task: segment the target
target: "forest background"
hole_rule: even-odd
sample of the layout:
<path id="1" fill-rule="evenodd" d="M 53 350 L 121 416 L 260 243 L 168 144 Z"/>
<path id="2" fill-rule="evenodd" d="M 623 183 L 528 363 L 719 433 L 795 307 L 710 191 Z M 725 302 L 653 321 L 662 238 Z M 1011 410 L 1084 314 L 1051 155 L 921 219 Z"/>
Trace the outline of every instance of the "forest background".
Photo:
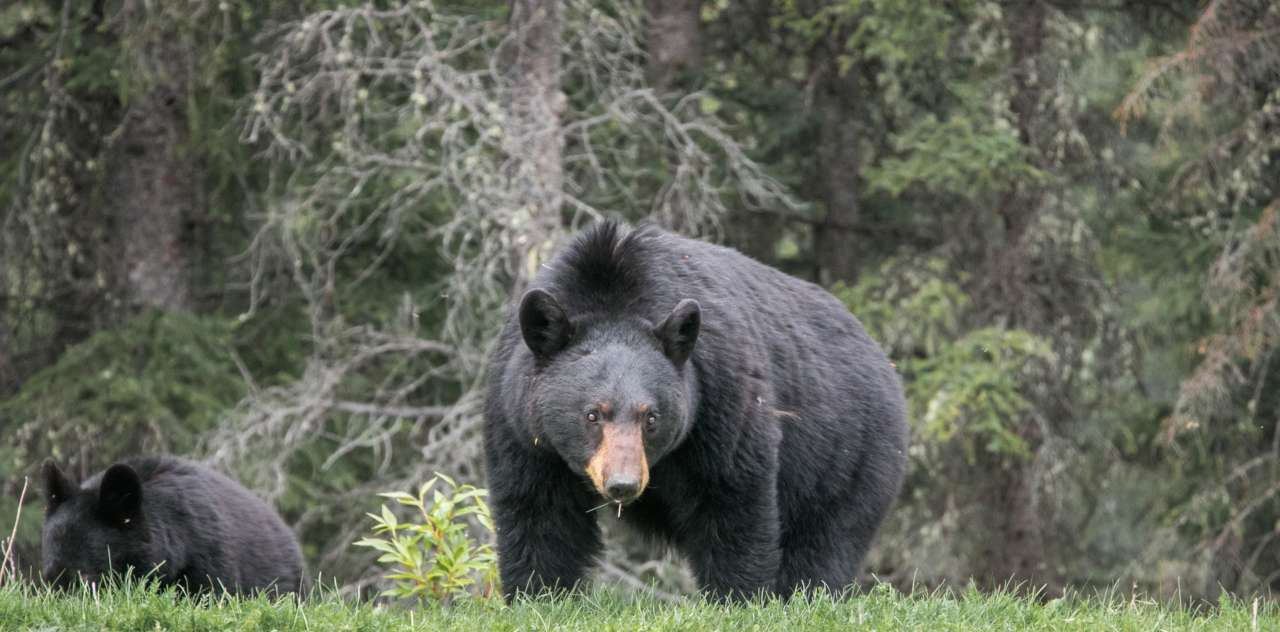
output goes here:
<path id="1" fill-rule="evenodd" d="M 9 0 L 0 12 L 0 516 L 14 516 L 25 478 L 50 454 L 83 476 L 128 453 L 168 451 L 211 460 L 278 505 L 302 538 L 311 570 L 354 591 L 380 581 L 373 552 L 350 545 L 368 531 L 380 491 L 412 489 L 438 471 L 482 485 L 478 440 L 484 359 L 508 301 L 565 235 L 603 217 L 652 222 L 725 245 L 836 292 L 889 352 L 906 380 L 913 431 L 909 480 L 870 557 L 867 572 L 897 586 L 952 584 L 1111 587 L 1199 599 L 1280 588 L 1280 167 L 1280 4 L 1266 0 L 943 0 L 635 0 L 346 2 L 338 0 Z M 613 530 L 599 573 L 604 579 L 676 594 L 693 587 L 678 558 Z M 38 560 L 40 502 L 31 493 L 14 549 L 21 567 Z"/>

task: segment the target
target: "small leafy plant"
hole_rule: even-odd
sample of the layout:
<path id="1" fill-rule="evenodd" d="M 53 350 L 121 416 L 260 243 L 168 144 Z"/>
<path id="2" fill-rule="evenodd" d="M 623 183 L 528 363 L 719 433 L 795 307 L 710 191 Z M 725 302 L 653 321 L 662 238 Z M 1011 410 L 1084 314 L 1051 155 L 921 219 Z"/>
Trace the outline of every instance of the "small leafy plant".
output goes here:
<path id="1" fill-rule="evenodd" d="M 393 582 L 392 587 L 382 592 L 384 596 L 418 599 L 423 605 L 434 602 L 445 606 L 457 597 L 476 597 L 488 599 L 499 593 L 496 557 L 491 545 L 474 539 L 470 531 L 473 522 L 492 535 L 494 528 L 489 508 L 485 500 L 487 490 L 465 484 L 459 485 L 451 478 L 439 473 L 421 486 L 416 496 L 402 492 L 382 493 L 378 495 L 417 510 L 414 522 L 401 522 L 385 503 L 380 514 L 368 514 L 374 521 L 373 536 L 356 541 L 355 546 L 372 548 L 383 553 L 377 561 L 393 569 L 383 577 Z"/>

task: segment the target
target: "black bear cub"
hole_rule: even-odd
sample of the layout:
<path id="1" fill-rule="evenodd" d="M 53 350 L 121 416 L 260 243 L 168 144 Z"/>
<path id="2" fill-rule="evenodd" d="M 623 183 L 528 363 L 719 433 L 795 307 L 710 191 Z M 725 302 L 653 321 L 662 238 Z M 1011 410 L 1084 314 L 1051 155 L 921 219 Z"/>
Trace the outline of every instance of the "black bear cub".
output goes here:
<path id="1" fill-rule="evenodd" d="M 571 588 L 581 581 L 602 547 L 596 516 L 613 515 L 672 544 L 687 557 L 702 587 L 717 598 L 780 594 L 821 586 L 838 591 L 854 582 L 864 556 L 905 475 L 907 432 L 902 382 L 883 352 L 842 304 L 822 288 L 786 275 L 728 249 L 680 237 L 653 227 L 631 230 L 606 222 L 585 231 L 543 267 L 510 316 L 493 355 L 486 404 L 485 451 L 505 595 Z"/>
<path id="2" fill-rule="evenodd" d="M 43 463 L 43 475 L 47 504 L 43 535 L 42 567 L 45 580 L 60 586 L 74 586 L 81 581 L 92 582 L 112 572 L 121 574 L 130 569 L 138 576 L 150 573 L 163 585 L 178 585 L 190 591 L 269 592 L 298 592 L 305 567 L 296 537 L 272 508 L 236 482 L 195 461 L 169 456 L 154 456 L 123 460 L 78 485 L 69 480 L 51 459 Z"/>

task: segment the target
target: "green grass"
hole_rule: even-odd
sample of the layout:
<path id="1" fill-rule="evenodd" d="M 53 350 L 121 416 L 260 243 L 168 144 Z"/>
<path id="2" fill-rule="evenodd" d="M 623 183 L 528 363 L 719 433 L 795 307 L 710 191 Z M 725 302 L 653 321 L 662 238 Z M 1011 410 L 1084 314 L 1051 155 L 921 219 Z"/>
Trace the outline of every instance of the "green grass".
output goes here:
<path id="1" fill-rule="evenodd" d="M 1260 605 L 1255 628 L 1251 602 L 1230 600 L 1201 612 L 1165 607 L 1146 601 L 1102 597 L 1065 599 L 1043 604 L 1006 594 L 939 593 L 904 596 L 884 587 L 840 602 L 825 598 L 740 606 L 721 606 L 694 599 L 672 603 L 600 590 L 574 598 L 523 603 L 509 608 L 496 603 L 462 603 L 449 608 L 409 610 L 350 603 L 333 596 L 317 596 L 299 605 L 293 599 L 189 599 L 127 585 L 93 594 L 83 591 L 62 595 L 22 586 L 0 587 L 0 630 L 333 630 L 580 630 L 592 632 L 646 630 L 725 630 L 735 632 L 762 630 L 1097 630 L 1280 630 L 1280 608 L 1274 603 Z"/>

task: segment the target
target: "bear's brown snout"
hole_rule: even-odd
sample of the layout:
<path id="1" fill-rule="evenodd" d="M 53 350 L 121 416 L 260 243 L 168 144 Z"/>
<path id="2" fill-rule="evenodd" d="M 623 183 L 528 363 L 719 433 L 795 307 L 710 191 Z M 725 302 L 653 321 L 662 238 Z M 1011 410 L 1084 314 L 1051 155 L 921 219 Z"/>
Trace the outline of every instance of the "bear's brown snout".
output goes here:
<path id="1" fill-rule="evenodd" d="M 647 485 L 649 475 L 641 425 L 636 423 L 616 422 L 602 424 L 602 433 L 600 445 L 590 460 L 586 469 L 597 491 L 607 499 L 622 503 L 629 502 L 640 496 Z"/>

